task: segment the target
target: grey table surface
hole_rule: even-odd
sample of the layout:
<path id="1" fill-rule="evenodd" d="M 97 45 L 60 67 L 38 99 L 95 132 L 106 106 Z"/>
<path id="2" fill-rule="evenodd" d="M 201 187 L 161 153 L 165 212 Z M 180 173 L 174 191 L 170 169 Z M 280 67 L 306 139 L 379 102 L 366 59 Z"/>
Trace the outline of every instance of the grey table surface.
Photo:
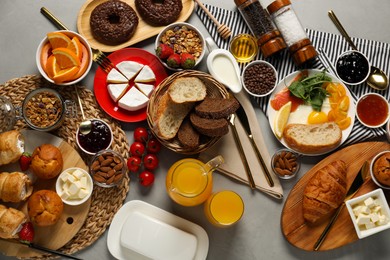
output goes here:
<path id="1" fill-rule="evenodd" d="M 172 163 L 183 157 L 165 149 L 160 154 L 161 163 L 153 187 L 145 192 L 136 182 L 131 182 L 130 189 L 126 201 L 143 200 L 202 226 L 207 232 L 210 241 L 207 259 L 353 259 L 390 259 L 390 237 L 387 231 L 331 251 L 321 252 L 307 252 L 290 245 L 283 236 L 280 227 L 280 217 L 285 199 L 277 201 L 259 192 L 252 192 L 247 186 L 238 184 L 223 176 L 214 173 L 214 189 L 232 189 L 239 193 L 245 201 L 245 215 L 238 225 L 227 229 L 219 229 L 209 224 L 204 216 L 201 206 L 189 208 L 182 207 L 173 203 L 166 194 L 164 182 L 167 170 Z M 38 1 L 12 0 L 0 0 L 0 83 L 26 75 L 39 74 L 35 61 L 35 54 L 37 46 L 46 33 L 56 29 L 39 11 L 42 6 L 47 7 L 65 24 L 72 30 L 77 30 L 76 22 L 78 13 L 85 1 L 79 0 L 42 0 Z M 326 14 L 332 8 L 336 13 L 351 36 L 390 43 L 390 20 L 388 16 L 390 9 L 390 0 L 330 0 L 326 1 L 310 0 L 292 0 L 293 6 L 304 27 L 327 32 L 339 33 Z M 90 246 L 78 252 L 75 256 L 85 259 L 113 259 L 107 247 L 107 230 L 99 239 Z M 298 179 L 323 157 L 305 159 L 297 178 L 292 181 L 282 182 L 285 198 Z M 281 146 L 273 136 L 267 123 L 261 125 L 264 135 L 273 138 L 266 138 L 266 144 L 271 154 Z M 235 11 L 234 0 L 206 0 L 203 2 Z M 137 126 L 146 126 L 146 122 L 140 123 L 123 123 L 122 125 L 131 143 L 133 131 Z M 154 36 L 133 46 L 153 52 Z M 209 34 L 195 13 L 187 21 L 197 26 L 205 35 Z M 89 74 L 81 83 L 91 89 L 96 68 L 95 63 Z M 259 112 L 259 122 L 266 122 L 265 116 Z M 262 0 L 263 7 L 268 5 L 272 0 Z M 206 71 L 204 61 L 199 68 Z M 13 259 L 1 255 L 0 259 Z"/>

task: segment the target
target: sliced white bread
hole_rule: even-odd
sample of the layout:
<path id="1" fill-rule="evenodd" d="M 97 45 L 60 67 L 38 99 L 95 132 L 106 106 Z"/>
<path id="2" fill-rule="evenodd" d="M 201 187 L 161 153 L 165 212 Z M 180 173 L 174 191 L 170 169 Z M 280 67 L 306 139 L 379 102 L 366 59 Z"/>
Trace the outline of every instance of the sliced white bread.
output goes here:
<path id="1" fill-rule="evenodd" d="M 106 78 L 107 83 L 127 83 L 128 81 L 128 79 L 116 69 L 114 68 L 110 70 L 110 71 L 107 75 L 107 80 Z"/>
<path id="2" fill-rule="evenodd" d="M 175 79 L 169 87 L 168 93 L 172 101 L 179 104 L 181 103 L 201 101 L 206 97 L 207 91 L 206 85 L 203 82 L 203 81 L 196 77 L 183 77 Z"/>
<path id="3" fill-rule="evenodd" d="M 134 80 L 136 82 L 144 83 L 148 83 L 156 81 L 156 79 L 155 75 L 153 71 L 148 65 L 144 65 L 142 69 L 138 74 Z"/>
<path id="4" fill-rule="evenodd" d="M 306 154 L 317 154 L 326 152 L 331 150 L 337 147 L 341 143 L 342 137 L 342 131 L 336 123 L 330 122 L 331 123 L 316 124 L 312 125 L 302 124 L 288 124 L 284 130 L 283 137 L 287 145 L 291 148 L 299 152 Z"/>
<path id="5" fill-rule="evenodd" d="M 194 102 L 189 103 L 179 104 L 172 102 L 167 92 L 161 97 L 159 102 L 156 114 L 155 122 L 157 129 L 158 134 L 160 138 L 167 140 L 171 139 L 175 137 L 184 119 L 188 114 L 195 104 Z"/>
<path id="6" fill-rule="evenodd" d="M 123 83 L 119 84 L 108 84 L 107 87 L 110 97 L 112 98 L 114 102 L 116 102 L 124 95 L 128 85 L 127 83 Z"/>
<path id="7" fill-rule="evenodd" d="M 136 111 L 145 107 L 149 101 L 149 98 L 147 97 L 135 87 L 131 87 L 129 91 L 127 91 L 125 95 L 119 100 L 118 105 L 119 107 L 129 111 Z"/>
<path id="8" fill-rule="evenodd" d="M 150 84 L 138 83 L 137 81 L 135 84 L 135 88 L 136 86 L 145 96 L 150 97 L 152 92 L 153 92 L 154 89 L 154 85 Z"/>
<path id="9" fill-rule="evenodd" d="M 116 65 L 116 68 L 129 80 L 131 80 L 140 72 L 144 65 L 137 62 L 131 61 L 122 61 Z"/>

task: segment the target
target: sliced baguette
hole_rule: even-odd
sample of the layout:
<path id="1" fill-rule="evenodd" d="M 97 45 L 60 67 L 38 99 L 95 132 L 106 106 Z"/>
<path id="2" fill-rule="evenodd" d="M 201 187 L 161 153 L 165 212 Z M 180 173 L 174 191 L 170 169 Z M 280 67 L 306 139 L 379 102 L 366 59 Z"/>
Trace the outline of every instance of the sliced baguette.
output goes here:
<path id="1" fill-rule="evenodd" d="M 342 137 L 342 131 L 336 123 L 330 122 L 332 123 L 327 123 L 311 125 L 301 124 L 288 124 L 284 130 L 283 136 L 286 143 L 289 147 L 299 152 L 307 154 L 316 154 L 326 152 L 331 150 L 337 147 L 341 143 Z"/>
<path id="2" fill-rule="evenodd" d="M 190 102 L 192 103 L 177 104 L 173 102 L 167 92 L 161 97 L 157 111 L 155 120 L 159 137 L 163 139 L 167 140 L 171 139 L 175 137 L 184 119 L 196 103 Z"/>
<path id="3" fill-rule="evenodd" d="M 207 88 L 203 81 L 196 77 L 183 77 L 175 79 L 169 87 L 168 92 L 173 102 L 179 104 L 189 102 L 193 102 L 202 101 L 206 96 L 206 92 Z"/>

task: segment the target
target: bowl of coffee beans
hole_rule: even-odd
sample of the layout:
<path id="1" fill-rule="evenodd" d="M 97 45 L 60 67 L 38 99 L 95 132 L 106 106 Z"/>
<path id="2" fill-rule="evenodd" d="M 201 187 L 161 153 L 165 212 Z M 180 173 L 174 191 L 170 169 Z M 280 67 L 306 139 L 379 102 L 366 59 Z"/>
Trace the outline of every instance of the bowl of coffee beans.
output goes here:
<path id="1" fill-rule="evenodd" d="M 263 97 L 268 95 L 272 93 L 276 87 L 277 83 L 277 79 L 278 77 L 277 72 L 274 66 L 268 62 L 261 60 L 257 60 L 249 63 L 244 69 L 241 78 L 242 84 L 245 90 L 251 95 L 257 97 Z"/>

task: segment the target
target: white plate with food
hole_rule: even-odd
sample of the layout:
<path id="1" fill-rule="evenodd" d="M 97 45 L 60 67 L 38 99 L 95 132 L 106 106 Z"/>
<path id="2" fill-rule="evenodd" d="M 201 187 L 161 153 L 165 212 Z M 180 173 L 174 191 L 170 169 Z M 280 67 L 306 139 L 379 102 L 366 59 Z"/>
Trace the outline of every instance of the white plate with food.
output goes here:
<path id="1" fill-rule="evenodd" d="M 116 259 L 190 259 L 201 260 L 206 259 L 208 253 L 209 241 L 207 234 L 202 227 L 145 202 L 137 200 L 133 200 L 123 205 L 115 215 L 108 231 L 107 245 L 110 252 Z"/>
<path id="2" fill-rule="evenodd" d="M 314 156 L 325 154 L 337 148 L 347 139 L 351 132 L 354 124 L 356 110 L 353 98 L 348 88 L 336 77 L 326 72 L 314 69 L 293 72 L 280 81 L 275 90 L 270 97 L 268 105 L 267 114 L 270 126 L 273 132 L 280 142 L 286 147 L 304 155 Z M 279 111 L 284 110 L 283 106 L 291 100 L 291 110 L 285 118 L 288 118 L 283 127 L 278 126 L 279 118 L 283 117 Z M 321 86 L 320 81 L 325 79 L 329 79 L 332 83 L 326 85 L 326 89 L 329 95 L 324 97 L 323 91 L 312 87 L 308 92 L 309 81 L 315 86 Z M 300 83 L 294 83 L 292 91 L 301 97 L 294 96 L 288 88 L 294 81 Z M 311 131 L 317 132 L 318 135 L 314 136 L 310 134 L 302 135 Z M 309 138 L 315 138 L 310 141 Z M 317 101 L 322 99 L 322 106 L 321 101 Z M 310 93 L 311 98 L 308 97 Z"/>

